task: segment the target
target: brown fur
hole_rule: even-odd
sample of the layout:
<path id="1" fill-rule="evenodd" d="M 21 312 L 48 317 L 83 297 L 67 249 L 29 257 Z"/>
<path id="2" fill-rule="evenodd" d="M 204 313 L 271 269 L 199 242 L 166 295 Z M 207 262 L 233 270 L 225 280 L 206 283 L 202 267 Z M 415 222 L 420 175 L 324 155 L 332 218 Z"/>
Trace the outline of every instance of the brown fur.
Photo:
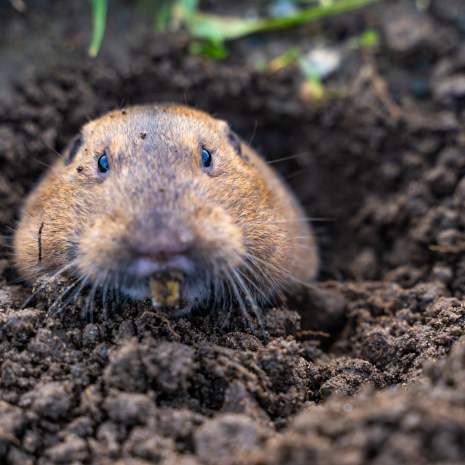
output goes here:
<path id="1" fill-rule="evenodd" d="M 113 276 L 121 272 L 131 258 L 129 245 L 160 240 L 159 234 L 195 237 L 194 245 L 202 273 L 211 274 L 214 281 L 224 278 L 222 271 L 225 267 L 240 270 L 249 283 L 251 293 L 259 299 L 261 295 L 272 296 L 300 281 L 306 282 L 315 276 L 318 264 L 318 258 L 313 234 L 298 203 L 274 171 L 245 142 L 240 142 L 242 153 L 238 154 L 232 142 L 228 124 L 204 113 L 184 106 L 166 105 L 162 106 L 139 106 L 112 112 L 85 125 L 82 130 L 83 143 L 69 165 L 58 159 L 26 201 L 14 241 L 16 266 L 23 276 L 31 280 L 44 273 L 52 273 L 73 262 L 68 272 L 75 275 L 87 275 L 89 281 L 103 285 L 107 276 Z M 203 172 L 199 164 L 199 152 L 203 143 L 213 154 L 214 165 L 210 173 Z M 97 158 L 106 149 L 112 167 L 107 175 L 101 176 L 97 170 Z M 246 252 L 258 258 L 245 269 Z"/>

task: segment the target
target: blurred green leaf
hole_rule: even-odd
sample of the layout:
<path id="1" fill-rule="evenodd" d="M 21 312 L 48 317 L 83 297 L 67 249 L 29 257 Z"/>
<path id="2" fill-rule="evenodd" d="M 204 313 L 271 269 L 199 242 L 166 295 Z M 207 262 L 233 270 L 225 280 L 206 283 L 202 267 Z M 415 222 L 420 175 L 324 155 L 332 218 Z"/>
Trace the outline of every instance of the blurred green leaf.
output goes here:
<path id="1" fill-rule="evenodd" d="M 198 9 L 198 0 L 177 0 L 176 2 L 175 9 L 180 17 L 187 18 L 192 16 Z"/>
<path id="2" fill-rule="evenodd" d="M 326 90 L 320 79 L 315 76 L 316 77 L 309 77 L 307 83 L 308 87 L 307 89 L 308 95 L 312 100 L 319 101 L 323 100 L 326 96 Z"/>
<path id="3" fill-rule="evenodd" d="M 224 59 L 228 56 L 228 52 L 225 47 L 223 42 L 204 41 L 193 41 L 190 45 L 190 53 L 194 55 L 199 55 L 218 60 Z"/>
<path id="4" fill-rule="evenodd" d="M 155 11 L 154 15 L 155 19 L 154 22 L 155 30 L 158 32 L 164 32 L 167 30 L 172 18 L 172 13 L 173 7 L 175 3 L 173 0 L 156 0 L 154 3 Z"/>
<path id="5" fill-rule="evenodd" d="M 225 17 L 209 14 L 201 13 L 197 13 L 186 19 L 186 23 L 192 36 L 199 39 L 204 39 L 216 42 L 238 38 L 247 35 L 256 31 L 256 21 L 246 19 L 231 17 Z"/>
<path id="6" fill-rule="evenodd" d="M 154 2 L 155 12 L 155 29 L 159 32 L 165 32 L 169 27 L 175 30 L 196 12 L 198 8 L 198 0 L 151 0 Z"/>
<path id="7" fill-rule="evenodd" d="M 362 47 L 373 47 L 378 45 L 379 43 L 379 32 L 373 29 L 369 29 L 366 31 L 360 36 L 359 41 L 359 45 Z"/>
<path id="8" fill-rule="evenodd" d="M 91 43 L 89 49 L 89 56 L 96 57 L 100 49 L 104 34 L 105 30 L 106 23 L 107 7 L 107 0 L 91 0 L 92 20 L 92 34 Z"/>
<path id="9" fill-rule="evenodd" d="M 360 35 L 350 39 L 348 43 L 350 47 L 355 48 L 369 48 L 376 47 L 379 43 L 380 38 L 379 37 L 379 32 L 374 29 L 368 29 Z"/>
<path id="10" fill-rule="evenodd" d="M 279 70 L 287 67 L 294 63 L 298 60 L 301 55 L 300 49 L 293 47 L 287 50 L 282 54 L 278 56 L 271 60 L 268 66 L 268 69 L 273 72 L 279 71 Z"/>

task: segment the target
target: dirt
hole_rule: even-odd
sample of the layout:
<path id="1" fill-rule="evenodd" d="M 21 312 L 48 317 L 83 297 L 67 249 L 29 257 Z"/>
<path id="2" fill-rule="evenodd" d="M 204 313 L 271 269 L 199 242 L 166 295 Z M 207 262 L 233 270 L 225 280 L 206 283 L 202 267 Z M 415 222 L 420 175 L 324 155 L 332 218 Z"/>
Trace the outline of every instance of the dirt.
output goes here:
<path id="1" fill-rule="evenodd" d="M 417 10 L 410 1 L 389 2 L 286 34 L 267 35 L 230 44 L 230 57 L 221 63 L 190 55 L 185 35 L 156 36 L 136 24 L 130 39 L 109 30 L 114 40 L 96 61 L 85 57 L 86 36 L 79 34 L 78 3 L 52 4 L 45 17 L 39 6 L 22 16 L 9 10 L 0 20 L 24 40 L 30 24 L 39 29 L 53 16 L 61 33 L 72 22 L 62 45 L 42 37 L 47 57 L 10 61 L 11 47 L 3 55 L 10 67 L 19 63 L 19 73 L 5 72 L 0 110 L 0 464 L 162 464 L 195 465 L 336 464 L 465 463 L 465 216 L 462 209 L 465 201 L 465 3 L 460 0 L 433 0 L 427 10 Z M 46 316 L 66 282 L 50 282 L 22 309 L 32 289 L 18 280 L 11 263 L 10 237 L 22 198 L 85 120 L 123 104 L 155 101 L 184 101 L 229 120 L 234 128 L 271 160 L 301 154 L 276 165 L 300 197 L 318 233 L 323 263 L 319 281 L 278 307 L 264 310 L 267 332 L 253 330 L 237 315 L 223 328 L 221 308 L 214 308 L 174 321 L 144 304 L 119 303 L 106 319 L 97 308 L 92 321 L 83 316 L 85 296 L 61 315 Z M 379 48 L 354 50 L 326 86 L 345 90 L 323 102 L 308 101 L 302 76 L 292 68 L 271 73 L 253 69 L 251 56 L 273 56 L 293 41 L 308 47 L 308 38 L 323 34 L 337 45 L 375 26 L 382 36 Z"/>

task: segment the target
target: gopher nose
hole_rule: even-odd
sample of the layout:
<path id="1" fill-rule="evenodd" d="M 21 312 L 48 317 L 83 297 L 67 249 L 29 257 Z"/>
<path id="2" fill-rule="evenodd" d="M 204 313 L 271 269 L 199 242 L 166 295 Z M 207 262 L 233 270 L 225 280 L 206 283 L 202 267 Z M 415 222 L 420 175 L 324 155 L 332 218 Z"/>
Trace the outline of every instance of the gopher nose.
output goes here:
<path id="1" fill-rule="evenodd" d="M 128 271 L 139 277 L 145 277 L 155 273 L 162 272 L 179 271 L 185 273 L 193 273 L 194 265 L 191 254 L 194 243 L 194 236 L 192 232 L 186 228 L 178 227 L 174 229 L 169 228 L 158 229 L 154 231 L 147 237 L 140 237 L 137 233 L 130 238 L 130 251 L 133 258 Z"/>
<path id="2" fill-rule="evenodd" d="M 182 235 L 173 231 L 162 231 L 164 232 L 159 232 L 151 237 L 139 240 L 133 244 L 132 249 L 134 255 L 161 261 L 167 261 L 171 256 L 186 254 L 191 250 L 193 243 L 193 236 L 184 234 Z"/>

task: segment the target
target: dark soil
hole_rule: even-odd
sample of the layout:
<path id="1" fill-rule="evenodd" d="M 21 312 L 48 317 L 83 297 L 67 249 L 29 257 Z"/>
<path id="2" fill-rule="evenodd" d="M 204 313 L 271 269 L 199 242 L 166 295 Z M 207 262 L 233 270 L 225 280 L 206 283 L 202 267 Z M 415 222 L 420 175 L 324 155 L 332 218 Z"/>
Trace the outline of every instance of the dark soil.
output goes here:
<path id="1" fill-rule="evenodd" d="M 78 2 L 46 2 L 22 16 L 1 5 L 0 26 L 6 33 L 0 53 L 8 70 L 0 74 L 2 85 L 0 108 L 0 386 L 0 464 L 119 464 L 206 465 L 395 464 L 465 463 L 465 46 L 465 1 L 435 0 L 422 12 L 406 1 L 390 2 L 297 31 L 242 40 L 231 45 L 231 57 L 222 63 L 191 56 L 185 36 L 155 36 L 127 19 L 128 5 L 119 6 L 120 29 L 132 31 L 129 38 L 110 28 L 107 47 L 96 61 L 85 57 L 87 13 L 81 12 Z M 224 329 L 218 323 L 219 309 L 174 321 L 144 305 L 121 304 L 106 321 L 98 311 L 90 324 L 82 316 L 85 298 L 59 316 L 44 318 L 64 283 L 51 283 L 21 310 L 32 289 L 17 282 L 10 258 L 10 236 L 24 195 L 85 120 L 124 104 L 169 100 L 189 103 L 229 120 L 235 129 L 271 160 L 299 153 L 299 157 L 277 165 L 302 200 L 310 217 L 326 219 L 315 223 L 324 260 L 319 282 L 289 299 L 287 306 L 265 310 L 268 335 L 252 331 L 238 316 Z M 309 37 L 323 35 L 340 44 L 371 26 L 380 29 L 382 42 L 378 50 L 354 50 L 327 87 L 344 86 L 343 94 L 322 103 L 308 101 L 303 80 L 294 68 L 273 73 L 254 70 L 251 57 L 261 53 L 272 57 L 294 42 L 309 47 Z M 50 36 L 37 38 L 47 52 L 39 57 L 25 53 L 23 61 L 11 58 L 11 34 L 22 40 L 51 23 Z"/>

